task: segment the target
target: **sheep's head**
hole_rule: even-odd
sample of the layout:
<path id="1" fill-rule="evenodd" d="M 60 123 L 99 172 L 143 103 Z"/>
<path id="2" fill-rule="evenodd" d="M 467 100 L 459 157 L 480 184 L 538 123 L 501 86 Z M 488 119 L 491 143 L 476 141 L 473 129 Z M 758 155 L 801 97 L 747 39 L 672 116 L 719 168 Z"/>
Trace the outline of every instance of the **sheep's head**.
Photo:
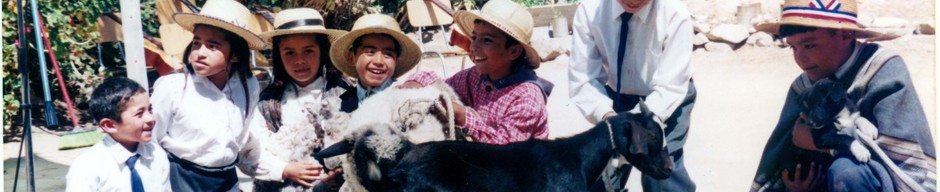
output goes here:
<path id="1" fill-rule="evenodd" d="M 670 178 L 673 167 L 672 161 L 664 144 L 664 132 L 660 125 L 653 120 L 654 116 L 642 102 L 640 102 L 641 114 L 621 113 L 607 121 L 611 127 L 611 131 L 615 134 L 614 139 L 616 153 L 623 155 L 632 166 L 636 167 L 644 173 L 658 179 Z"/>
<path id="2" fill-rule="evenodd" d="M 356 131 L 349 135 L 341 141 L 313 155 L 318 158 L 327 158 L 339 155 L 346 154 L 350 156 L 355 170 L 347 170 L 346 173 L 357 177 L 363 187 L 370 191 L 393 191 L 402 187 L 389 175 L 396 166 L 401 157 L 414 145 L 408 141 L 392 126 L 388 124 L 376 123 Z"/>

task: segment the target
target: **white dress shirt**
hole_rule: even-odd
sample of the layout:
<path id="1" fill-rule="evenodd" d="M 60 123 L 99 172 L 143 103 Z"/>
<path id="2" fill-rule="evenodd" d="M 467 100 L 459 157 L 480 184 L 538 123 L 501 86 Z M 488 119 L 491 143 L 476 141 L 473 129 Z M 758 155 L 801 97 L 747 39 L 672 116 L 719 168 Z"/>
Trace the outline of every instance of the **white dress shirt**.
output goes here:
<path id="1" fill-rule="evenodd" d="M 154 141 L 158 143 L 169 153 L 202 166 L 211 167 L 221 167 L 229 165 L 238 160 L 237 166 L 243 172 L 258 179 L 281 181 L 285 163 L 276 159 L 262 148 L 259 139 L 253 135 L 248 126 L 250 115 L 246 117 L 246 109 L 250 109 L 247 114 L 253 114 L 260 90 L 257 80 L 253 77 L 247 78 L 248 98 L 245 98 L 245 91 L 239 79 L 239 75 L 233 75 L 220 90 L 208 78 L 186 73 L 177 73 L 162 77 L 155 83 L 151 103 L 157 120 L 153 131 Z"/>
<path id="2" fill-rule="evenodd" d="M 645 103 L 660 121 L 664 122 L 678 107 L 686 95 L 693 70 L 690 60 L 693 47 L 692 43 L 693 31 L 690 16 L 684 4 L 677 0 L 654 0 L 634 14 L 628 22 L 630 29 L 626 44 L 627 48 L 621 73 L 622 85 L 619 90 L 623 94 L 646 96 Z M 569 69 L 569 80 L 571 100 L 592 124 L 599 122 L 605 113 L 613 111 L 612 102 L 604 87 L 609 86 L 616 90 L 617 82 L 617 60 L 621 22 L 621 15 L 625 10 L 614 0 L 585 0 L 579 5 L 573 20 L 573 41 Z"/>
<path id="3" fill-rule="evenodd" d="M 66 177 L 66 191 L 70 192 L 101 191 L 132 191 L 131 178 L 131 171 L 125 163 L 130 157 L 139 154 L 140 158 L 135 164 L 135 169 L 140 177 L 145 191 L 171 191 L 171 185 L 169 181 L 170 168 L 166 153 L 158 146 L 152 143 L 139 143 L 136 152 L 130 152 L 110 136 L 106 137 L 76 158 L 70 167 Z"/>

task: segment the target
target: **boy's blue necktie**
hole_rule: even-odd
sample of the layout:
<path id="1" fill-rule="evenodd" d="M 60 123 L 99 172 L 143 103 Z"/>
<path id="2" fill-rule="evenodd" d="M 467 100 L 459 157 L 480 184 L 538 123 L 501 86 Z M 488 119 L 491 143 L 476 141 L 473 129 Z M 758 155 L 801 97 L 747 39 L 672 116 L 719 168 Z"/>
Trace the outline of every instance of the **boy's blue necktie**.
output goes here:
<path id="1" fill-rule="evenodd" d="M 619 50 L 617 56 L 618 56 L 617 61 L 617 70 L 618 72 L 616 77 L 617 79 L 617 89 L 616 87 L 617 92 L 615 97 L 614 106 L 618 106 L 621 105 L 621 98 L 622 76 L 622 66 L 624 61 L 624 57 L 626 49 L 626 41 L 628 37 L 629 26 L 628 23 L 629 19 L 632 17 L 633 13 L 624 12 L 621 16 L 621 27 L 619 39 Z"/>
<path id="2" fill-rule="evenodd" d="M 126 164 L 129 168 L 131 172 L 131 178 L 132 192 L 144 192 L 142 181 L 138 173 L 135 168 L 135 164 L 139 158 L 139 154 L 135 154 L 137 155 L 132 156 L 125 162 Z"/>

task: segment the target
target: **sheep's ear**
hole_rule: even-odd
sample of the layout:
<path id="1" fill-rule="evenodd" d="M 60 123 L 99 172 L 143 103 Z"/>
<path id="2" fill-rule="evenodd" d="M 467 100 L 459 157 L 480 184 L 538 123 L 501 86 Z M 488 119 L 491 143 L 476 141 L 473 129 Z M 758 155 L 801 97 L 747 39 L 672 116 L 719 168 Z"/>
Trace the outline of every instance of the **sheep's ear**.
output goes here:
<path id="1" fill-rule="evenodd" d="M 317 153 L 313 154 L 314 157 L 319 159 L 323 159 L 339 155 L 345 154 L 349 152 L 353 149 L 354 145 L 352 141 L 345 139 L 324 149 Z"/>

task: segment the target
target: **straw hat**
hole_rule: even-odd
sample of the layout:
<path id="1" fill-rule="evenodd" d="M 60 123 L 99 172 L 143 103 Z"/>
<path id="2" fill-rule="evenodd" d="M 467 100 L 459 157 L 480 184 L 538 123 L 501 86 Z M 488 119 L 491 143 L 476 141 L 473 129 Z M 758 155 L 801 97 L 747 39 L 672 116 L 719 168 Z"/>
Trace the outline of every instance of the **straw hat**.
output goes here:
<path id="1" fill-rule="evenodd" d="M 360 37 L 371 34 L 386 34 L 392 37 L 400 46 L 400 53 L 397 58 L 395 71 L 392 77 L 396 78 L 409 71 L 417 65 L 421 58 L 421 49 L 417 43 L 405 35 L 401 30 L 398 23 L 391 17 L 383 14 L 370 14 L 362 16 L 356 20 L 350 32 L 337 39 L 330 51 L 331 60 L 338 69 L 350 77 L 359 78 L 353 63 L 349 63 L 345 54 L 350 50 L 353 42 Z"/>
<path id="2" fill-rule="evenodd" d="M 824 28 L 847 30 L 851 30 L 856 32 L 856 37 L 861 39 L 874 38 L 884 35 L 878 32 L 862 29 L 857 22 L 857 4 L 855 0 L 786 0 L 783 6 L 781 20 L 773 22 L 763 23 L 756 26 L 756 29 L 773 34 L 778 34 L 780 25 L 791 25 Z"/>
<path id="3" fill-rule="evenodd" d="M 466 11 L 459 11 L 455 13 L 456 24 L 467 34 L 473 34 L 476 19 L 489 23 L 507 34 L 519 42 L 524 48 L 526 58 L 532 67 L 537 68 L 540 66 L 541 58 L 535 50 L 530 44 L 530 40 L 532 33 L 534 24 L 532 16 L 523 6 L 509 0 L 493 0 L 485 4 L 481 9 L 479 14 Z"/>
<path id="4" fill-rule="evenodd" d="M 232 0 L 209 0 L 203 5 L 203 9 L 198 13 L 180 13 L 174 14 L 174 19 L 180 26 L 192 33 L 196 24 L 202 24 L 217 27 L 235 34 L 243 38 L 247 42 L 250 49 L 259 50 L 265 48 L 265 42 L 259 36 L 247 29 L 247 25 L 250 21 L 252 14 L 244 5 Z"/>
<path id="5" fill-rule="evenodd" d="M 295 34 L 319 34 L 326 35 L 331 42 L 333 42 L 346 33 L 346 31 L 330 29 L 326 29 L 324 26 L 324 21 L 322 15 L 317 10 L 308 8 L 297 8 L 293 9 L 289 9 L 279 12 L 274 21 L 275 30 L 265 32 L 260 35 L 266 42 L 273 43 L 272 38 L 279 36 Z"/>

